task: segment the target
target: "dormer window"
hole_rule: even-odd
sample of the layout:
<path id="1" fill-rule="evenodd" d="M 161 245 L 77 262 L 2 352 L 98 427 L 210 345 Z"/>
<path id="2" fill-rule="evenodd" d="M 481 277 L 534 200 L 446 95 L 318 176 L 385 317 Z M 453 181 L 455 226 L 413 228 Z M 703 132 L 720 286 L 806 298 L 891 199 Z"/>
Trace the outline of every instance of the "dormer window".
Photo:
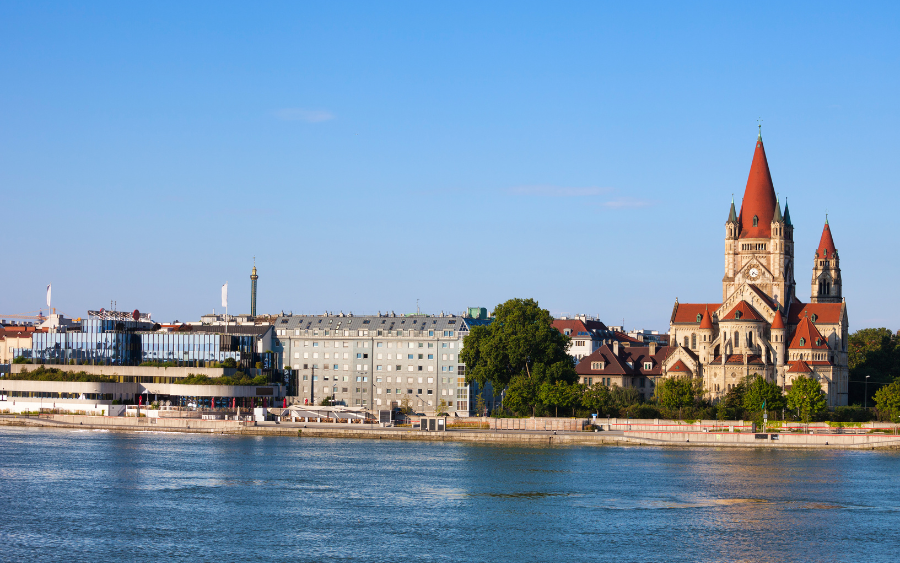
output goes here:
<path id="1" fill-rule="evenodd" d="M 571 330 L 569 329 L 564 329 L 564 334 L 568 336 L 571 334 Z"/>
<path id="2" fill-rule="evenodd" d="M 644 362 L 643 367 L 644 370 L 651 370 L 652 368 L 652 362 Z"/>
<path id="3" fill-rule="evenodd" d="M 594 370 L 601 370 L 601 362 L 592 362 L 591 365 L 591 369 Z"/>
<path id="4" fill-rule="evenodd" d="M 755 215 L 753 218 L 753 226 L 756 227 L 758 226 L 758 216 Z"/>
<path id="5" fill-rule="evenodd" d="M 735 319 L 741 319 L 742 316 L 742 312 L 740 311 L 736 311 L 735 314 Z"/>
<path id="6" fill-rule="evenodd" d="M 817 338 L 816 341 L 816 345 L 819 346 L 823 343 L 822 342 L 820 338 Z"/>
<path id="7" fill-rule="evenodd" d="M 805 338 L 801 337 L 800 340 L 800 346 L 804 346 L 806 341 L 805 342 Z"/>
<path id="8" fill-rule="evenodd" d="M 700 323 L 702 319 L 702 314 L 698 314 L 696 318 L 697 320 L 696 322 Z"/>
<path id="9" fill-rule="evenodd" d="M 815 323 L 816 322 L 818 317 L 816 316 L 818 315 L 815 314 L 811 315 L 811 321 Z"/>

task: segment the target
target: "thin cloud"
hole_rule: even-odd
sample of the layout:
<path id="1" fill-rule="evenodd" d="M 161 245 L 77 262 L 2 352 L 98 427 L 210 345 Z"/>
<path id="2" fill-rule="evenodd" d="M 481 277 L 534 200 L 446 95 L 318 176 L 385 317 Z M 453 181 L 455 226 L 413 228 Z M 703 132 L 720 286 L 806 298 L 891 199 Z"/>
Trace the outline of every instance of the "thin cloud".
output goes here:
<path id="1" fill-rule="evenodd" d="M 531 185 L 527 186 L 519 186 L 507 189 L 508 193 L 515 195 L 524 195 L 548 197 L 589 197 L 601 195 L 613 191 L 612 188 L 592 187 L 566 187 L 550 185 Z"/>
<path id="2" fill-rule="evenodd" d="M 299 108 L 284 108 L 275 112 L 275 116 L 279 119 L 285 121 L 304 121 L 310 123 L 318 123 L 331 120 L 335 117 L 331 112 L 324 110 L 311 110 Z"/>
<path id="3" fill-rule="evenodd" d="M 640 208 L 655 205 L 655 202 L 648 200 L 643 200 L 625 197 L 622 197 L 602 203 L 604 207 L 615 209 L 634 208 Z"/>

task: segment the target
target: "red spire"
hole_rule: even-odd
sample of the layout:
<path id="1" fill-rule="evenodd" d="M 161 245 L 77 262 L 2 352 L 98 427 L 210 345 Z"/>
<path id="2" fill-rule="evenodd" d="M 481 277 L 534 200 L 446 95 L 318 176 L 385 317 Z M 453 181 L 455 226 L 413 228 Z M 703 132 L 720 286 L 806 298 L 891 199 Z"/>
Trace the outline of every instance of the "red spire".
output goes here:
<path id="1" fill-rule="evenodd" d="M 702 315 L 702 319 L 698 329 L 713 329 L 713 326 L 711 320 L 710 314 L 707 307 L 706 311 Z"/>
<path id="2" fill-rule="evenodd" d="M 824 226 L 817 252 L 817 257 L 824 258 L 830 258 L 834 256 L 836 251 L 829 224 L 826 217 L 826 222 Z"/>
<path id="3" fill-rule="evenodd" d="M 776 198 L 764 148 L 760 135 L 757 142 L 742 203 L 740 217 L 741 238 L 769 238 L 771 234 L 771 223 L 775 213 Z M 754 227 L 753 217 L 757 217 L 757 226 Z"/>
<path id="4" fill-rule="evenodd" d="M 776 311 L 775 317 L 771 325 L 771 329 L 775 330 L 776 329 L 785 329 L 785 327 L 782 316 L 780 311 Z"/>

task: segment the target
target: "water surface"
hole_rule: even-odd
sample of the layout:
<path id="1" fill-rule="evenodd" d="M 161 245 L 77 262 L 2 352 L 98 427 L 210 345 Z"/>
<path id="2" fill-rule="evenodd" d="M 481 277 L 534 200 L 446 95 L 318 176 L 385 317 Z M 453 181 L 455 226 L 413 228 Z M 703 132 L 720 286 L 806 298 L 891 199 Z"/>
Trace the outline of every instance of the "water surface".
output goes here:
<path id="1" fill-rule="evenodd" d="M 0 561 L 96 561 L 579 561 L 894 561 L 897 557 L 900 494 L 896 485 L 900 456 L 897 452 L 646 448 L 642 447 L 530 447 L 414 442 L 0 428 Z"/>

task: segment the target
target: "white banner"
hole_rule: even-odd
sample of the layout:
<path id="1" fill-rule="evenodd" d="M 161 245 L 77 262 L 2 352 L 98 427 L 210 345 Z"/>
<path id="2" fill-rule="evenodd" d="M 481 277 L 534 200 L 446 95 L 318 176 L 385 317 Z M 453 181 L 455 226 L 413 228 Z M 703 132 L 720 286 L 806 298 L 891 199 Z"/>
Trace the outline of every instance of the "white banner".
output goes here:
<path id="1" fill-rule="evenodd" d="M 227 307 L 227 301 L 228 283 L 226 282 L 222 287 L 222 305 L 223 307 Z M 49 301 L 49 293 L 48 294 L 48 303 Z M 49 291 L 49 287 L 48 290 Z"/>
<path id="2" fill-rule="evenodd" d="M 47 288 L 46 299 L 47 305 L 49 309 L 51 302 L 51 284 L 48 284 Z"/>

